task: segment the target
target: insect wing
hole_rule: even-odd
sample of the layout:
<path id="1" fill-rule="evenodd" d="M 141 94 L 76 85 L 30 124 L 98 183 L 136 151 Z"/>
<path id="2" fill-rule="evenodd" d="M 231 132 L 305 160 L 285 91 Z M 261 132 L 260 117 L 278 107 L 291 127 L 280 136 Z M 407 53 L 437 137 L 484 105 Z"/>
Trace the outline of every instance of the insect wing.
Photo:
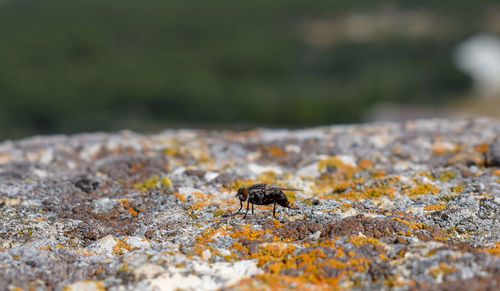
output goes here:
<path id="1" fill-rule="evenodd" d="M 270 191 L 274 190 L 287 191 L 302 191 L 301 189 L 287 188 L 280 187 L 275 185 L 268 185 L 266 188 L 266 190 L 272 190 Z"/>

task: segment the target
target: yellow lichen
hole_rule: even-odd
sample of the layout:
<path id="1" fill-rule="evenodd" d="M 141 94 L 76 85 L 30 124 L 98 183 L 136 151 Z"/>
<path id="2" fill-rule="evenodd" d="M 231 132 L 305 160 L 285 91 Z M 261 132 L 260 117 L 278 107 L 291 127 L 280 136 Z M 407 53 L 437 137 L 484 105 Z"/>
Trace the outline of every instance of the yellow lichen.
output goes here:
<path id="1" fill-rule="evenodd" d="M 160 180 L 158 176 L 153 176 L 149 178 L 143 181 L 144 182 L 136 183 L 135 186 L 136 188 L 142 191 L 147 191 L 145 190 L 156 188 L 158 185 Z"/>
<path id="2" fill-rule="evenodd" d="M 167 187 L 172 185 L 173 184 L 169 177 L 166 176 L 162 178 L 160 182 L 163 187 Z"/>
<path id="3" fill-rule="evenodd" d="M 398 287 L 402 287 L 405 285 L 405 281 L 404 277 L 400 274 L 396 274 L 384 279 L 384 285 L 392 289 L 393 288 Z"/>
<path id="4" fill-rule="evenodd" d="M 451 171 L 446 171 L 439 174 L 439 180 L 443 182 L 447 182 L 452 179 L 456 177 L 456 173 Z"/>
<path id="5" fill-rule="evenodd" d="M 225 212 L 221 209 L 216 209 L 218 210 L 213 211 L 213 213 L 212 213 L 214 217 L 218 217 L 224 215 Z"/>
<path id="6" fill-rule="evenodd" d="M 256 179 L 261 183 L 268 184 L 277 184 L 276 178 L 276 173 L 273 171 L 266 171 L 258 175 Z"/>
<path id="7" fill-rule="evenodd" d="M 465 189 L 466 186 L 462 184 L 460 185 L 454 186 L 450 188 L 451 191 L 458 194 L 462 193 Z"/>
<path id="8" fill-rule="evenodd" d="M 353 166 L 342 161 L 339 157 L 332 156 L 318 162 L 317 164 L 319 172 L 324 172 L 330 168 L 334 169 L 334 173 L 332 174 L 336 179 L 341 180 L 348 180 L 352 178 L 354 174 L 357 170 L 357 167 Z"/>
<path id="9" fill-rule="evenodd" d="M 164 154 L 172 157 L 178 157 L 179 155 L 179 151 L 175 148 L 169 147 L 171 148 L 165 148 L 163 151 Z"/>
<path id="10" fill-rule="evenodd" d="M 428 171 L 420 171 L 416 173 L 416 174 L 420 176 L 425 177 L 431 180 L 434 180 L 434 178 L 430 172 Z"/>
<path id="11" fill-rule="evenodd" d="M 256 184 L 257 182 L 253 180 L 249 179 L 236 179 L 236 180 L 231 183 L 232 184 L 222 186 L 223 190 L 228 191 L 235 191 L 242 187 L 246 187 L 253 184 Z"/>
<path id="12" fill-rule="evenodd" d="M 166 176 L 160 179 L 159 175 L 155 175 L 141 182 L 135 184 L 134 186 L 141 191 L 145 191 L 156 188 L 165 187 L 172 185 L 172 181 Z"/>

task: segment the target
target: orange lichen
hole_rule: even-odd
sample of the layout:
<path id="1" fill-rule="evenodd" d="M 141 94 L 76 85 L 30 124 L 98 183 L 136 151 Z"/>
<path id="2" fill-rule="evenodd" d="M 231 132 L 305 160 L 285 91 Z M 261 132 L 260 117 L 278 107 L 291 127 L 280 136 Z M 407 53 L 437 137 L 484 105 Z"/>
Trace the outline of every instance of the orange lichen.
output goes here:
<path id="1" fill-rule="evenodd" d="M 263 243 L 259 245 L 257 252 L 251 254 L 249 258 L 257 259 L 259 268 L 263 266 L 267 263 L 272 262 L 273 266 L 273 270 L 277 273 L 284 267 L 288 268 L 296 266 L 286 259 L 296 250 L 296 246 L 292 244 L 287 244 L 280 242 L 273 242 L 271 243 Z"/>
<path id="2" fill-rule="evenodd" d="M 480 249 L 483 251 L 491 254 L 495 256 L 500 257 L 500 242 L 496 242 L 495 245 L 495 247 L 489 248 Z"/>
<path id="3" fill-rule="evenodd" d="M 445 276 L 457 271 L 459 270 L 455 267 L 448 264 L 444 262 L 440 262 L 438 266 L 429 268 L 428 272 L 435 278 L 439 277 L 441 274 L 441 276 Z"/>
<path id="4" fill-rule="evenodd" d="M 315 243 L 315 247 L 307 252 L 296 252 L 296 245 L 281 242 L 267 243 L 261 243 L 256 251 L 244 257 L 247 258 L 256 259 L 259 266 L 267 269 L 272 276 L 270 277 L 265 276 L 265 282 L 260 282 L 264 275 L 257 276 L 252 279 L 253 284 L 249 285 L 255 288 L 280 288 L 289 286 L 275 285 L 277 279 L 282 277 L 282 270 L 295 269 L 299 269 L 302 275 L 286 278 L 294 282 L 297 288 L 302 285 L 301 290 L 308 290 L 302 286 L 308 286 L 317 290 L 321 290 L 326 287 L 329 290 L 335 290 L 339 288 L 339 282 L 345 278 L 346 283 L 351 284 L 349 277 L 355 272 L 362 272 L 366 271 L 371 261 L 363 257 L 359 257 L 355 252 L 350 251 L 350 257 L 346 257 L 342 247 L 335 247 L 335 240 L 326 240 L 319 243 Z M 239 243 L 234 243 L 233 248 L 241 252 L 249 251 Z M 327 270 L 332 268 L 339 269 L 338 275 L 333 277 L 328 275 Z M 333 249 L 335 253 L 335 257 L 330 257 L 324 252 L 325 248 Z M 238 285 L 238 289 L 245 289 L 249 282 L 245 281 L 241 281 Z M 303 246 L 311 248 L 311 244 L 304 243 Z M 378 243 L 378 241 L 369 241 L 372 243 Z"/>
<path id="5" fill-rule="evenodd" d="M 276 219 L 272 219 L 272 222 L 275 228 L 278 229 L 285 226 L 285 225 L 278 220 Z"/>
<path id="6" fill-rule="evenodd" d="M 352 204 L 351 203 L 343 202 L 341 206 L 338 208 L 343 212 L 345 212 L 352 208 Z"/>
<path id="7" fill-rule="evenodd" d="M 202 231 L 201 235 L 197 236 L 193 248 L 193 254 L 191 255 L 196 255 L 201 257 L 204 251 L 208 249 L 213 253 L 217 254 L 219 252 L 207 243 L 212 242 L 215 236 L 224 235 L 228 235 L 233 228 L 232 226 L 227 225 L 223 225 L 216 229 L 209 227 Z M 224 256 L 228 260 L 232 259 L 231 256 Z M 236 257 L 238 256 L 233 256 Z"/>
<path id="8" fill-rule="evenodd" d="M 371 172 L 371 177 L 374 178 L 380 178 L 386 176 L 386 171 L 384 170 L 376 170 Z"/>
<path id="9" fill-rule="evenodd" d="M 85 257 L 95 256 L 94 255 L 94 254 L 90 252 L 88 252 L 84 250 L 81 250 L 77 251 L 77 253 Z"/>
<path id="10" fill-rule="evenodd" d="M 484 142 L 474 147 L 474 151 L 484 154 L 486 154 L 488 152 L 489 144 L 486 142 Z"/>
<path id="11" fill-rule="evenodd" d="M 371 170 L 373 167 L 373 162 L 369 160 L 365 159 L 361 159 L 359 162 L 359 167 L 362 169 L 367 170 Z"/>
<path id="12" fill-rule="evenodd" d="M 237 241 L 235 241 L 232 246 L 233 249 L 240 251 L 247 251 L 248 249 L 244 247 L 243 246 L 242 244 Z"/>
<path id="13" fill-rule="evenodd" d="M 333 282 L 330 284 L 325 283 L 319 284 L 314 284 L 314 285 L 309 282 L 300 280 L 296 277 L 279 274 L 268 274 L 267 273 L 254 276 L 251 278 L 241 280 L 235 285 L 229 287 L 229 289 L 233 289 L 242 291 L 259 290 L 293 290 L 316 291 L 339 290 L 338 282 Z"/>
<path id="14" fill-rule="evenodd" d="M 181 194 L 181 193 L 176 192 L 172 194 L 180 200 L 180 201 L 184 202 L 186 201 L 186 197 L 185 194 Z"/>
<path id="15" fill-rule="evenodd" d="M 130 245 L 129 245 L 125 242 L 124 241 L 114 237 L 112 238 L 115 240 L 116 244 L 113 248 L 113 253 L 119 255 L 121 255 L 128 252 L 132 249 Z"/>
<path id="16" fill-rule="evenodd" d="M 288 155 L 288 153 L 282 150 L 282 148 L 276 145 L 267 146 L 265 145 L 260 147 L 260 150 L 267 153 L 271 156 L 276 157 L 283 157 Z"/>
<path id="17" fill-rule="evenodd" d="M 402 193 L 407 195 L 411 197 L 412 196 L 413 196 L 432 193 L 433 194 L 438 194 L 440 190 L 439 188 L 430 183 L 427 183 L 423 184 L 419 184 L 414 186 L 407 189 L 403 189 Z"/>
<path id="18" fill-rule="evenodd" d="M 356 235 L 354 236 L 349 237 L 349 242 L 353 243 L 355 246 L 359 246 L 367 244 L 378 245 L 385 245 L 375 238 L 371 237 L 367 237 L 362 235 Z"/>
<path id="19" fill-rule="evenodd" d="M 230 234 L 231 238 L 245 238 L 253 240 L 257 239 L 260 236 L 264 234 L 264 231 L 259 229 L 257 230 L 251 229 L 249 224 L 245 224 L 247 225 L 240 225 L 241 228 L 237 230 Z"/>
<path id="20" fill-rule="evenodd" d="M 428 205 L 424 207 L 424 210 L 429 211 L 436 211 L 441 210 L 447 207 L 445 203 L 437 203 L 435 204 Z"/>
<path id="21" fill-rule="evenodd" d="M 454 153 L 458 152 L 463 149 L 461 148 L 463 147 L 451 144 L 448 144 L 441 143 L 434 145 L 432 148 L 432 153 L 435 155 L 441 155 L 450 153 Z"/>
<path id="22" fill-rule="evenodd" d="M 131 214 L 132 217 L 137 217 L 138 213 L 138 212 L 128 201 L 131 199 L 125 198 L 117 201 L 121 202 L 125 210 L 126 211 Z"/>
<path id="23" fill-rule="evenodd" d="M 406 225 L 411 228 L 416 230 L 421 229 L 425 229 L 429 227 L 425 224 L 420 222 L 413 221 L 409 221 L 405 220 L 395 217 L 392 218 L 392 219 L 400 222 Z"/>

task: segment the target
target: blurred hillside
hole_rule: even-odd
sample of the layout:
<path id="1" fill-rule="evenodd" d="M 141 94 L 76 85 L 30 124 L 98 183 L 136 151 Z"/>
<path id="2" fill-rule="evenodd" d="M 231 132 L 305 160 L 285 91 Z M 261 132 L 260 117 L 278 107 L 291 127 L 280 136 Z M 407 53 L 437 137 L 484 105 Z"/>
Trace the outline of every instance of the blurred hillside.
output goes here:
<path id="1" fill-rule="evenodd" d="M 495 1 L 394 1 L 389 5 L 382 1 L 340 1 L 257 0 L 253 1 L 128 1 L 3 0 L 0 6 L 0 139 L 44 133 L 129 129 L 148 131 L 170 126 L 241 127 L 258 125 L 296 127 L 313 125 L 362 121 L 366 113 L 379 102 L 439 106 L 458 96 L 465 96 L 472 85 L 469 77 L 454 67 L 452 56 L 453 48 L 462 40 L 480 31 L 500 33 L 500 5 Z"/>

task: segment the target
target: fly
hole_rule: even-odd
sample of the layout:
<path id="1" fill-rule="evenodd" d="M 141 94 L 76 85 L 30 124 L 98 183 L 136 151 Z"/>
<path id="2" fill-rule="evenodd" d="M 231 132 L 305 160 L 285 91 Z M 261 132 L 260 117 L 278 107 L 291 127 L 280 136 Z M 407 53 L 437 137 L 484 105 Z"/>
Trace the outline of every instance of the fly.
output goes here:
<path id="1" fill-rule="evenodd" d="M 268 205 L 273 204 L 273 217 L 275 217 L 276 205 L 277 204 L 283 207 L 291 208 L 290 203 L 287 198 L 283 191 L 301 191 L 298 189 L 292 189 L 282 188 L 277 186 L 265 184 L 255 184 L 248 187 L 243 187 L 238 189 L 236 196 L 240 201 L 240 209 L 233 215 L 239 214 L 243 207 L 243 202 L 247 200 L 247 208 L 244 217 L 245 218 L 247 214 L 249 209 L 249 205 L 252 204 L 252 215 L 254 212 L 254 204 L 261 205 Z"/>

